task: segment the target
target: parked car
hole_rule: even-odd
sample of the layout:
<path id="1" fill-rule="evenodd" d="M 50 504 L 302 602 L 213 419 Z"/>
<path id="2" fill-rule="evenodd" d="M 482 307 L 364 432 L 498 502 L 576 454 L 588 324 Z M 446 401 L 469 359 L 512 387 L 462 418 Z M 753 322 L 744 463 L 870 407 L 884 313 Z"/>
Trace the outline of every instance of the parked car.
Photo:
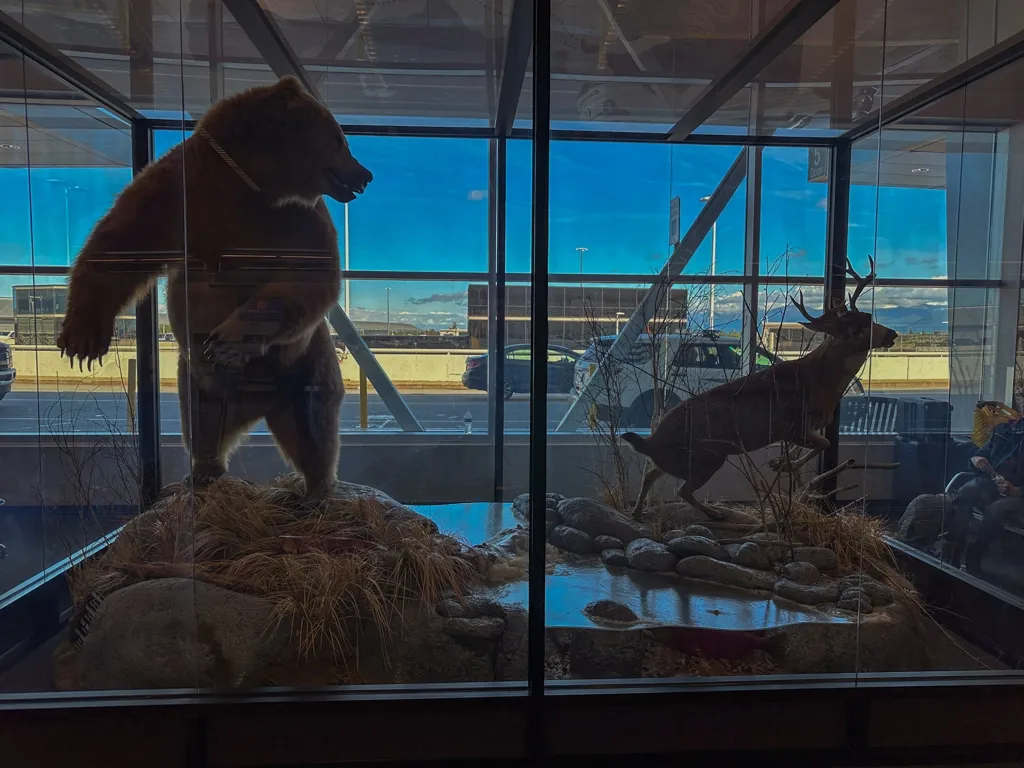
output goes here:
<path id="1" fill-rule="evenodd" d="M 0 343 L 0 401 L 10 392 L 16 377 L 16 372 L 13 366 L 13 359 L 11 346 L 5 343 Z"/>
<path id="2" fill-rule="evenodd" d="M 588 394 L 598 420 L 607 422 L 614 416 L 620 426 L 635 428 L 649 428 L 655 405 L 655 381 L 653 366 L 655 359 L 663 368 L 658 380 L 663 388 L 664 405 L 671 407 L 692 396 L 743 375 L 742 346 L 739 339 L 730 339 L 706 332 L 691 334 L 665 334 L 656 338 L 663 347 L 655 356 L 651 336 L 642 336 L 626 354 L 618 355 L 608 364 L 605 384 L 596 383 Z M 575 366 L 572 394 L 578 398 L 585 384 L 594 375 L 616 336 L 599 337 L 579 358 Z M 756 368 L 765 368 L 781 360 L 764 348 L 757 349 Z M 856 377 L 847 394 L 863 394 L 864 390 Z"/>
<path id="3" fill-rule="evenodd" d="M 528 393 L 531 388 L 531 349 L 529 344 L 509 345 L 505 349 L 503 392 L 504 399 L 508 400 L 516 393 Z M 574 370 L 579 356 L 576 352 L 562 346 L 549 346 L 547 350 L 548 370 L 548 393 L 569 393 L 572 386 Z M 462 376 L 462 384 L 469 389 L 486 391 L 488 379 L 487 354 L 466 357 L 466 368 Z"/>
<path id="4" fill-rule="evenodd" d="M 15 332 L 12 330 L 8 331 L 0 332 L 0 342 L 14 343 L 15 339 Z"/>

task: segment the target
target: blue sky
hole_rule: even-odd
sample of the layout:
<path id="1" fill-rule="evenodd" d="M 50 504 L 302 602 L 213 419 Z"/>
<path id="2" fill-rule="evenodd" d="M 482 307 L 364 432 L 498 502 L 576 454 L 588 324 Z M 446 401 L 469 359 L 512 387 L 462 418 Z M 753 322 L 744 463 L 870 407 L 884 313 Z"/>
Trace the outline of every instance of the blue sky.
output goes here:
<path id="1" fill-rule="evenodd" d="M 739 147 L 555 142 L 552 146 L 550 271 L 578 274 L 583 246 L 585 273 L 655 274 L 669 255 L 669 200 L 680 197 L 681 228 L 684 233 L 735 157 Z M 350 206 L 350 254 L 352 269 L 419 271 L 486 271 L 488 246 L 487 197 L 488 150 L 487 141 L 388 137 L 352 137 L 353 154 L 376 175 L 366 194 Z M 0 169 L 4 203 L 0 208 L 0 263 L 19 265 L 67 265 L 66 236 L 75 254 L 91 228 L 131 177 L 128 169 L 51 169 Z M 946 196 L 944 190 L 856 187 L 851 190 L 850 251 L 859 267 L 867 253 L 877 254 L 879 274 L 887 277 L 932 278 L 946 275 Z M 761 246 L 762 272 L 821 275 L 825 249 L 827 185 L 807 181 L 807 149 L 769 148 L 764 150 Z M 390 286 L 391 318 L 430 328 L 465 322 L 464 281 L 379 282 L 352 281 L 352 315 L 357 319 L 383 319 Z M 508 152 L 507 270 L 526 273 L 530 268 L 531 147 L 529 141 L 511 141 Z M 742 274 L 745 233 L 745 182 L 717 222 L 717 275 Z M 691 274 L 709 273 L 712 237 L 707 237 L 685 271 Z M 724 285 L 716 292 L 720 318 L 737 307 L 737 289 Z M 158 137 L 158 153 L 182 139 L 180 133 L 169 131 Z M 944 292 L 925 288 L 913 301 L 944 302 Z M 0 295 L 9 296 L 11 285 L 30 281 L 23 277 L 0 277 Z M 343 223 L 342 205 L 328 202 L 340 231 Z M 778 262 L 788 248 L 788 264 Z"/>

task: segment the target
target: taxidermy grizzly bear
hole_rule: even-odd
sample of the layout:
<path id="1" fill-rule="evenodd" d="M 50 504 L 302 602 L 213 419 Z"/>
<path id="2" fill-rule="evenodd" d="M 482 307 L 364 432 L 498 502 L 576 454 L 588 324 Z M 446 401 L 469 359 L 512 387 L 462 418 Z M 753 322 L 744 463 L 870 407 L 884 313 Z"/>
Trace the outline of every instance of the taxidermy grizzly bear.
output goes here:
<path id="1" fill-rule="evenodd" d="M 341 280 L 336 232 L 321 195 L 346 203 L 363 191 L 373 176 L 352 157 L 345 135 L 329 111 L 303 90 L 296 78 L 284 78 L 274 85 L 253 88 L 218 102 L 200 119 L 194 135 L 138 174 L 89 236 L 70 273 L 68 306 L 57 344 L 63 354 L 89 364 L 108 353 L 117 314 L 146 294 L 159 276 L 168 275 L 167 303 L 170 323 L 180 346 L 178 381 L 184 440 L 191 457 L 191 481 L 198 485 L 224 475 L 231 450 L 254 423 L 264 418 L 285 458 L 303 475 L 309 500 L 321 499 L 334 486 L 339 448 L 339 412 L 344 389 L 325 314 L 337 304 Z"/>

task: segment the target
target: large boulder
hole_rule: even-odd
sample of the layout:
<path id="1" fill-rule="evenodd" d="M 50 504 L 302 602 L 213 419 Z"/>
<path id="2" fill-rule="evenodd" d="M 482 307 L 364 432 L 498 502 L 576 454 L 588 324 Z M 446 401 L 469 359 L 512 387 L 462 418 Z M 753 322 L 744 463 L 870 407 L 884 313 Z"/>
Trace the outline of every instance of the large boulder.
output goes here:
<path id="1" fill-rule="evenodd" d="M 545 497 L 545 519 L 548 529 L 552 528 L 561 522 L 558 512 L 558 506 L 566 497 L 556 493 L 547 493 Z M 513 515 L 522 522 L 528 524 L 529 520 L 530 493 L 521 493 L 514 498 L 511 508 Z"/>
<path id="2" fill-rule="evenodd" d="M 725 585 L 754 590 L 772 591 L 776 578 L 772 573 L 753 569 L 733 563 L 697 555 L 680 560 L 676 568 L 676 573 L 685 577 L 701 579 Z"/>
<path id="3" fill-rule="evenodd" d="M 272 601 L 181 578 L 144 581 L 114 592 L 100 604 L 82 644 L 78 666 L 78 686 L 87 689 L 230 688 L 262 684 L 264 671 L 286 642 L 289 633 L 287 624 L 274 625 Z"/>
<path id="4" fill-rule="evenodd" d="M 614 509 L 591 499 L 581 497 L 568 499 L 559 504 L 558 511 L 563 524 L 585 532 L 592 537 L 601 536 L 612 536 L 627 544 L 639 538 L 645 538 L 651 535 L 649 530 L 643 525 L 624 516 Z"/>
<path id="5" fill-rule="evenodd" d="M 603 550 L 600 554 L 600 558 L 605 565 L 616 567 L 627 567 L 628 561 L 624 549 L 609 549 Z"/>
<path id="6" fill-rule="evenodd" d="M 838 558 L 835 552 L 829 549 L 822 547 L 801 546 L 788 550 L 784 550 L 783 561 L 788 562 L 802 562 L 812 564 L 818 571 L 831 571 L 838 568 Z"/>
<path id="7" fill-rule="evenodd" d="M 799 583 L 788 579 L 782 579 L 775 584 L 774 591 L 777 596 L 807 605 L 837 602 L 840 592 L 838 583 L 812 584 Z"/>
<path id="8" fill-rule="evenodd" d="M 673 554 L 662 544 L 649 539 L 636 539 L 627 545 L 625 553 L 629 567 L 638 570 L 652 572 L 669 572 L 674 569 L 678 558 Z"/>
<path id="9" fill-rule="evenodd" d="M 667 542 L 666 547 L 673 554 L 680 558 L 684 558 L 695 555 L 702 555 L 720 560 L 729 560 L 729 555 L 725 548 L 712 539 L 695 535 L 687 535 Z"/>
<path id="10" fill-rule="evenodd" d="M 622 623 L 631 623 L 638 620 L 637 616 L 627 605 L 608 599 L 602 599 L 589 603 L 584 609 L 584 613 L 594 619 Z"/>
<path id="11" fill-rule="evenodd" d="M 900 519 L 897 530 L 899 538 L 916 546 L 926 546 L 934 543 L 942 532 L 944 521 L 947 525 L 953 514 L 953 501 L 951 496 L 944 494 L 924 494 L 916 497 L 908 505 Z"/>
<path id="12" fill-rule="evenodd" d="M 429 533 L 438 533 L 438 527 L 434 521 L 402 504 L 383 492 L 372 487 L 354 483 L 337 481 L 331 494 L 332 499 L 347 501 L 373 500 L 386 508 L 386 516 L 396 521 L 411 522 L 419 524 Z"/>
<path id="13" fill-rule="evenodd" d="M 578 554 L 592 554 L 600 550 L 593 537 L 581 530 L 565 525 L 558 525 L 551 530 L 548 540 L 552 545 L 562 550 Z"/>
<path id="14" fill-rule="evenodd" d="M 740 543 L 728 544 L 725 548 L 731 559 L 735 564 L 760 570 L 770 570 L 772 567 L 770 555 L 756 542 L 749 541 Z"/>

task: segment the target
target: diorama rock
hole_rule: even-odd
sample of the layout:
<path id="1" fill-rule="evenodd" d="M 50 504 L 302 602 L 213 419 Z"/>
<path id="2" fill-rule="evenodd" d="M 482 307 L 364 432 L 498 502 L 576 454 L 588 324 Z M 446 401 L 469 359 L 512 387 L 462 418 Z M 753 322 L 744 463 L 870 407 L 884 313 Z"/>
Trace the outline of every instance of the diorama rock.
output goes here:
<path id="1" fill-rule="evenodd" d="M 273 626 L 274 603 L 262 598 L 242 594 L 184 578 L 148 580 L 118 590 L 102 601 L 83 643 L 78 664 L 78 685 L 85 689 L 199 688 L 232 688 L 261 684 L 268 664 L 283 647 L 289 635 L 287 624 L 283 623 L 268 633 Z"/>
<path id="2" fill-rule="evenodd" d="M 852 588 L 860 589 L 871 601 L 873 605 L 882 606 L 894 603 L 895 593 L 892 588 L 877 581 L 866 574 L 851 574 L 840 580 L 840 586 L 843 591 Z"/>
<path id="3" fill-rule="evenodd" d="M 838 557 L 834 551 L 821 547 L 808 547 L 794 547 L 791 552 L 786 551 L 783 558 L 786 561 L 810 563 L 820 571 L 831 571 L 838 568 Z"/>
<path id="4" fill-rule="evenodd" d="M 870 613 L 873 609 L 873 604 L 869 597 L 859 588 L 855 587 L 844 589 L 840 595 L 837 602 L 837 607 L 841 609 L 857 613 Z"/>
<path id="5" fill-rule="evenodd" d="M 697 555 L 680 560 L 676 567 L 676 573 L 682 576 L 706 580 L 725 585 L 754 590 L 772 591 L 776 580 L 773 573 L 758 570 L 733 563 Z"/>
<path id="6" fill-rule="evenodd" d="M 789 580 L 801 584 L 813 584 L 818 583 L 821 579 L 821 575 L 817 568 L 810 562 L 800 561 L 785 564 L 783 567 L 783 574 Z"/>
<path id="7" fill-rule="evenodd" d="M 565 525 L 557 525 L 550 533 L 548 537 L 549 542 L 560 549 L 577 554 L 591 554 L 597 552 L 598 548 L 593 537 L 581 530 Z"/>
<path id="8" fill-rule="evenodd" d="M 604 535 L 599 535 L 594 538 L 595 543 L 600 550 L 619 549 L 624 549 L 624 543 L 616 537 Z"/>
<path id="9" fill-rule="evenodd" d="M 774 591 L 777 596 L 807 605 L 815 605 L 836 602 L 839 596 L 839 583 L 811 584 L 800 583 L 786 579 L 781 579 L 774 586 Z"/>
<path id="10" fill-rule="evenodd" d="M 670 552 L 680 558 L 684 558 L 695 555 L 701 555 L 720 560 L 729 560 L 729 555 L 726 549 L 709 537 L 694 535 L 687 535 L 670 541 L 665 545 Z"/>
<path id="11" fill-rule="evenodd" d="M 495 639 L 503 635 L 505 624 L 503 618 L 489 617 L 464 617 L 460 618 L 445 618 L 440 625 L 443 632 L 454 637 Z"/>
<path id="12" fill-rule="evenodd" d="M 650 531 L 640 523 L 624 516 L 611 507 L 587 498 L 580 497 L 567 499 L 559 504 L 558 510 L 562 523 L 582 531 L 593 537 L 604 535 L 614 537 L 627 544 L 636 539 L 650 536 Z"/>
<path id="13" fill-rule="evenodd" d="M 772 566 L 769 555 L 756 542 L 745 542 L 737 544 L 730 544 L 725 547 L 731 559 L 735 564 L 760 570 L 770 570 Z"/>
<path id="14" fill-rule="evenodd" d="M 386 516 L 397 521 L 413 521 L 421 524 L 428 533 L 438 533 L 438 527 L 434 521 L 402 504 L 394 499 L 384 492 L 372 487 L 343 481 L 337 481 L 331 494 L 334 499 L 342 501 L 374 500 L 386 508 Z"/>
<path id="15" fill-rule="evenodd" d="M 601 599 L 588 604 L 584 609 L 584 613 L 594 618 L 610 621 L 624 623 L 631 623 L 637 621 L 638 617 L 628 606 L 619 602 L 607 599 Z"/>
<path id="16" fill-rule="evenodd" d="M 900 519 L 897 529 L 897 534 L 901 539 L 918 546 L 932 544 L 942 532 L 943 523 L 951 518 L 953 511 L 953 498 L 946 494 L 924 494 L 916 497 L 908 505 Z"/>
<path id="17" fill-rule="evenodd" d="M 436 609 L 438 616 L 450 618 L 473 618 L 482 617 L 505 618 L 507 609 L 499 603 L 491 598 L 479 595 L 470 594 L 459 598 L 449 598 L 439 603 Z"/>
<path id="18" fill-rule="evenodd" d="M 676 539 L 681 538 L 687 535 L 686 530 L 677 528 L 668 530 L 662 533 L 661 537 L 661 541 L 666 544 L 670 541 Z"/>
<path id="19" fill-rule="evenodd" d="M 566 499 L 563 495 L 555 493 L 547 493 L 545 499 L 545 516 L 547 524 L 552 528 L 561 522 L 558 512 L 558 505 Z M 511 510 L 514 516 L 524 523 L 529 523 L 530 493 L 523 493 L 515 497 L 512 503 Z"/>
<path id="20" fill-rule="evenodd" d="M 600 558 L 606 565 L 618 567 L 625 567 L 629 564 L 624 549 L 609 549 L 603 550 L 600 554 Z"/>
<path id="21" fill-rule="evenodd" d="M 638 570 L 652 572 L 668 572 L 673 570 L 677 562 L 678 558 L 673 554 L 662 544 L 649 539 L 636 539 L 627 545 L 625 552 L 629 567 Z"/>
<path id="22" fill-rule="evenodd" d="M 683 532 L 683 536 L 694 536 L 701 537 L 713 540 L 716 538 L 713 533 L 707 526 L 695 524 L 686 527 Z"/>
<path id="23" fill-rule="evenodd" d="M 647 642 L 643 632 L 629 629 L 605 629 L 595 627 L 573 631 L 569 635 L 567 653 L 571 672 L 574 677 L 596 679 L 641 677 Z"/>

